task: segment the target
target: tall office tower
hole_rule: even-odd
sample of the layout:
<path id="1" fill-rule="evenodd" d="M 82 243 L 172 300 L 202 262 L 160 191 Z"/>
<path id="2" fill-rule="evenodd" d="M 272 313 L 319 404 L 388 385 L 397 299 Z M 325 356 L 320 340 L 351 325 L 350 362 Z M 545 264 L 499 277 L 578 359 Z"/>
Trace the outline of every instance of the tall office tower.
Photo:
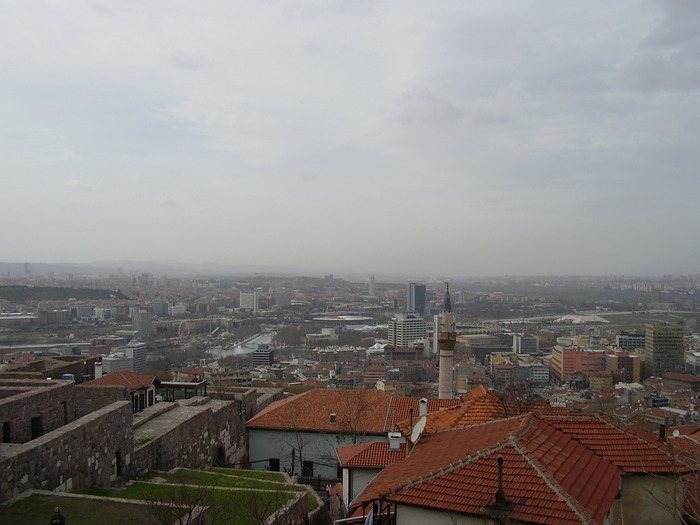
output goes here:
<path id="1" fill-rule="evenodd" d="M 407 286 L 407 298 L 406 305 L 407 303 L 406 311 L 409 313 L 416 313 L 422 316 L 425 312 L 426 296 L 426 286 L 413 282 L 409 282 Z"/>
<path id="2" fill-rule="evenodd" d="M 132 360 L 132 366 L 131 370 L 134 372 L 140 373 L 145 369 L 147 361 L 147 346 L 144 342 L 130 341 L 123 349 L 126 356 Z"/>
<path id="3" fill-rule="evenodd" d="M 456 344 L 456 335 L 452 318 L 452 310 L 449 292 L 449 286 L 446 282 L 446 289 L 442 317 L 442 323 L 441 330 L 438 337 L 439 355 L 439 393 L 438 397 L 441 399 L 450 399 L 454 397 L 453 390 L 453 364 L 454 348 Z"/>
<path id="4" fill-rule="evenodd" d="M 653 376 L 663 376 L 664 373 L 671 372 L 684 372 L 684 331 L 682 326 L 672 325 L 661 325 L 647 324 L 645 331 L 644 364 L 646 377 Z"/>
<path id="5" fill-rule="evenodd" d="M 427 324 L 423 319 L 411 314 L 398 314 L 388 322 L 388 339 L 389 345 L 398 348 L 406 348 L 414 346 L 415 343 L 423 342 L 427 337 Z"/>
<path id="6" fill-rule="evenodd" d="M 138 332 L 142 336 L 146 336 L 151 335 L 154 331 L 152 320 L 152 313 L 145 311 L 137 311 L 132 316 L 132 321 L 133 329 Z"/>
<path id="7" fill-rule="evenodd" d="M 257 312 L 259 308 L 259 296 L 257 291 L 252 292 L 240 292 L 240 310 L 249 310 L 253 312 Z"/>
<path id="8" fill-rule="evenodd" d="M 375 276 L 371 275 L 369 279 L 369 282 L 368 295 L 372 297 L 376 297 L 376 295 Z"/>

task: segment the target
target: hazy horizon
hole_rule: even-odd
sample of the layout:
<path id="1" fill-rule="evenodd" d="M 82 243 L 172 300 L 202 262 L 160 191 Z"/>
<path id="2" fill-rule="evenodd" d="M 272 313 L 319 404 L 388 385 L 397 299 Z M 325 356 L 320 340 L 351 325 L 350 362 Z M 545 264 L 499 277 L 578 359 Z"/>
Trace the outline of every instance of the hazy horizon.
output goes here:
<path id="1" fill-rule="evenodd" d="M 700 70 L 700 2 L 665 0 L 590 1 L 584 3 L 525 1 L 422 2 L 310 1 L 254 4 L 214 0 L 201 3 L 82 1 L 62 4 L 45 0 L 0 5 L 0 170 L 2 174 L 0 259 L 11 261 L 175 260 L 187 263 L 299 268 L 336 274 L 437 275 L 672 275 L 700 273 L 700 237 L 698 233 Z"/>
<path id="2" fill-rule="evenodd" d="M 137 275 L 141 273 L 150 273 L 155 276 L 191 278 L 236 278 L 259 277 L 286 278 L 306 277 L 321 278 L 331 274 L 338 278 L 357 283 L 367 283 L 371 275 L 376 278 L 376 282 L 397 283 L 416 281 L 429 284 L 442 283 L 446 280 L 452 282 L 507 279 L 512 280 L 546 279 L 563 280 L 587 279 L 634 280 L 661 280 L 670 275 L 673 279 L 700 278 L 700 274 L 468 274 L 353 272 L 335 272 L 332 268 L 318 269 L 245 265 L 229 266 L 214 263 L 206 264 L 189 264 L 173 260 L 123 260 L 119 261 L 94 261 L 86 263 L 65 262 L 57 263 L 34 262 L 28 261 L 24 263 L 0 261 L 0 279 L 9 273 L 12 279 L 23 279 L 27 277 L 47 276 L 51 272 L 59 282 L 69 273 L 76 273 L 83 277 L 114 274 L 119 270 L 125 275 Z M 30 263 L 30 275 L 25 274 L 25 263 Z"/>

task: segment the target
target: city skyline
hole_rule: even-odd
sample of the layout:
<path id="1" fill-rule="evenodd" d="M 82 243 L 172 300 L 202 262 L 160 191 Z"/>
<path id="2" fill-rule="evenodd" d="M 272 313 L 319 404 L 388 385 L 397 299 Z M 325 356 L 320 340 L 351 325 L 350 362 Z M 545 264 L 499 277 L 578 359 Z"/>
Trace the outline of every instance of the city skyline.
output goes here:
<path id="1" fill-rule="evenodd" d="M 535 1 L 426 4 L 418 2 L 304 2 L 276 5 L 137 3 L 24 3 L 0 6 L 0 135 L 3 262 L 60 263 L 126 260 L 159 260 L 346 274 L 428 276 L 697 274 L 700 248 L 696 224 L 698 109 L 700 105 L 700 3 L 626 0 L 553 5 Z"/>

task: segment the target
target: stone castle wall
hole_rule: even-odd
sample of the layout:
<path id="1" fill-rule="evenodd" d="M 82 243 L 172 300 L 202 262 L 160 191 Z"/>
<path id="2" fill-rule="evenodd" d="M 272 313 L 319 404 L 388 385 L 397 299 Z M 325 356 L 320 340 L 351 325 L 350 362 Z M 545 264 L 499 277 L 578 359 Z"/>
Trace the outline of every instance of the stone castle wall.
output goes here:
<path id="1" fill-rule="evenodd" d="M 130 401 L 131 399 L 126 387 L 120 386 L 102 386 L 98 385 L 86 386 L 79 385 L 75 387 L 75 395 L 79 402 L 77 405 L 79 413 L 81 417 L 117 401 Z"/>
<path id="2" fill-rule="evenodd" d="M 241 408 L 240 402 L 234 401 L 223 402 L 206 398 L 193 398 L 189 400 L 177 402 L 182 405 L 175 410 L 185 414 L 181 422 L 170 430 L 136 447 L 134 459 L 134 476 L 138 477 L 152 470 L 169 470 L 176 467 L 195 468 L 207 468 L 219 462 L 230 464 L 239 462 L 246 452 L 246 434 L 243 419 L 240 414 Z"/>
<path id="3" fill-rule="evenodd" d="M 115 403 L 69 423 L 25 444 L 3 444 L 0 462 L 0 502 L 17 497 L 23 492 L 33 488 L 62 491 L 76 491 L 95 486 L 102 487 L 119 486 L 128 479 L 134 452 L 133 432 L 131 425 L 131 403 L 122 401 Z"/>
<path id="4" fill-rule="evenodd" d="M 40 435 L 54 430 L 76 419 L 78 411 L 76 402 L 73 395 L 73 383 L 62 381 L 48 382 L 44 380 L 15 380 L 1 380 L 0 387 L 14 393 L 14 395 L 0 399 L 0 422 L 3 426 L 3 430 L 0 436 L 0 441 L 12 443 L 25 443 Z"/>

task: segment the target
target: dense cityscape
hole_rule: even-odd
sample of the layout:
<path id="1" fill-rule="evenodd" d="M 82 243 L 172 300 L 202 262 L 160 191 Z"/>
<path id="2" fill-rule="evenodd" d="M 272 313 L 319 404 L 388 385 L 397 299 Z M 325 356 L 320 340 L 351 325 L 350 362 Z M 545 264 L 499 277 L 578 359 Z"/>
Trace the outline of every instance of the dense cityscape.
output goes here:
<path id="1" fill-rule="evenodd" d="M 700 236 L 698 230 L 700 86 L 700 0 L 632 0 L 569 2 L 474 0 L 463 2 L 296 0 L 292 2 L 36 0 L 0 2 L 0 524 L 67 525 L 700 525 Z"/>
<path id="2" fill-rule="evenodd" d="M 169 502 L 191 517 L 182 523 L 255 523 L 258 515 L 275 523 L 345 521 L 341 523 L 401 523 L 402 519 L 438 523 L 458 513 L 468 520 L 553 523 L 570 512 L 591 523 L 653 516 L 654 523 L 694 522 L 696 451 L 700 445 L 700 346 L 698 298 L 694 276 L 485 278 L 470 280 L 379 280 L 370 274 L 361 283 L 334 277 L 255 275 L 178 277 L 117 269 L 108 274 L 38 273 L 34 264 L 15 265 L 0 278 L 0 362 L 3 473 L 0 513 L 23 513 L 22 498 L 46 496 L 45 490 L 124 498 L 146 499 L 152 511 Z M 231 487 L 253 473 L 284 478 L 267 479 L 263 494 L 276 494 L 263 506 L 233 498 L 228 505 L 204 501 L 215 496 L 160 493 L 151 487 Z M 566 481 L 579 467 L 552 464 L 544 452 L 561 439 L 571 439 L 580 450 L 555 455 L 583 454 L 604 463 L 587 475 L 607 491 L 593 502 Z M 440 496 L 450 476 L 464 477 L 473 484 L 452 503 Z M 180 518 L 178 513 L 141 512 L 136 521 L 170 523 Z M 524 458 L 538 464 L 529 482 L 510 480 Z M 432 479 L 439 465 L 446 477 L 413 495 L 416 478 Z M 444 439 L 457 439 L 447 464 L 434 449 Z M 550 476 L 559 489 L 547 496 L 536 487 Z M 592 442 L 578 426 L 607 434 L 607 439 Z M 86 465 L 78 450 L 89 442 L 93 453 Z M 532 425 L 549 438 L 533 445 Z M 501 450 L 515 438 L 516 458 Z M 483 424 L 493 442 L 481 444 Z M 553 514 L 554 500 L 568 508 Z M 472 466 L 474 446 L 483 452 Z M 63 511 L 84 512 L 65 503 Z M 140 485 L 141 496 L 128 494 Z M 200 516 L 193 507 L 209 509 Z"/>

